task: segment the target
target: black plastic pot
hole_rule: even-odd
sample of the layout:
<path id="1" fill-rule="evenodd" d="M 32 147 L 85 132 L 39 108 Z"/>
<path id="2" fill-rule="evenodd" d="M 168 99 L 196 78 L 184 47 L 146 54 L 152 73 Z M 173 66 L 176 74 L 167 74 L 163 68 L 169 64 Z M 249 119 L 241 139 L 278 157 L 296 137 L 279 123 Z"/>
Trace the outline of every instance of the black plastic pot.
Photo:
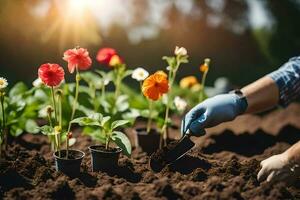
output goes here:
<path id="1" fill-rule="evenodd" d="M 151 132 L 147 133 L 146 128 L 137 128 L 135 130 L 137 137 L 137 143 L 140 148 L 149 155 L 156 151 L 158 149 L 159 149 L 160 142 L 160 138 L 161 136 L 159 132 L 158 131 L 154 129 L 150 129 L 150 131 Z"/>
<path id="2" fill-rule="evenodd" d="M 100 171 L 111 171 L 117 168 L 118 166 L 118 162 L 120 154 L 122 151 L 122 149 L 120 148 L 110 148 L 107 150 L 106 151 L 105 146 L 101 145 L 92 145 L 94 146 L 90 146 L 89 149 L 91 153 L 92 169 L 93 172 Z"/>
<path id="3" fill-rule="evenodd" d="M 84 159 L 85 153 L 79 150 L 69 150 L 68 153 L 68 158 L 66 158 L 66 150 L 61 150 L 60 153 L 60 157 L 59 155 L 59 151 L 55 152 L 53 155 L 55 159 L 55 164 L 56 170 L 61 172 L 67 175 L 67 176 L 74 177 L 78 176 L 80 173 L 80 167 L 83 157 Z"/>

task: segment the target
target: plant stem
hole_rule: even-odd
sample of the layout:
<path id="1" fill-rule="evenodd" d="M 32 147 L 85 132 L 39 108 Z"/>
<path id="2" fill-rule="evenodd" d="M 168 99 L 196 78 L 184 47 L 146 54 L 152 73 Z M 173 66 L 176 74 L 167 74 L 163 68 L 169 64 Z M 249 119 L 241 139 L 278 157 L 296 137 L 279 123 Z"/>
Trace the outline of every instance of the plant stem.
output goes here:
<path id="1" fill-rule="evenodd" d="M 57 107 L 55 99 L 55 93 L 53 85 L 51 88 L 52 100 L 53 106 L 54 108 L 55 122 L 54 126 L 56 126 L 58 122 L 58 118 Z M 58 151 L 59 151 L 59 138 L 57 137 L 59 137 L 55 132 L 55 150 Z"/>
<path id="2" fill-rule="evenodd" d="M 176 65 L 174 68 L 169 70 L 169 91 L 167 95 L 167 101 L 165 115 L 164 123 L 162 129 L 162 136 L 164 145 L 166 145 L 166 142 L 168 135 L 167 136 L 168 126 L 169 113 L 170 107 L 170 100 L 172 96 L 171 92 L 172 86 L 174 82 L 178 68 L 180 64 L 179 60 L 178 62 L 178 57 L 175 59 L 177 60 Z M 162 140 L 160 143 L 160 148 L 162 148 Z"/>
<path id="3" fill-rule="evenodd" d="M 116 70 L 117 76 L 116 74 L 116 79 L 115 88 L 116 86 L 115 91 L 115 99 L 116 101 L 119 95 L 119 93 L 120 87 L 119 89 L 120 85 L 120 74 L 119 70 L 120 70 L 118 66 Z"/>
<path id="4" fill-rule="evenodd" d="M 203 75 L 201 82 L 201 89 L 199 97 L 199 102 L 202 102 L 204 99 L 204 94 L 205 84 L 207 73 L 208 72 L 204 72 Z"/>
<path id="5" fill-rule="evenodd" d="M 53 142 L 53 135 L 48 135 L 48 138 L 50 142 L 51 146 L 51 150 L 55 151 L 55 146 Z M 47 112 L 48 121 L 50 126 L 53 128 L 53 122 L 52 124 L 51 114 Z"/>
<path id="6" fill-rule="evenodd" d="M 57 123 L 57 111 L 55 97 L 54 91 L 54 87 L 52 86 L 51 88 L 52 102 L 54 110 L 55 120 L 55 126 Z"/>
<path id="7" fill-rule="evenodd" d="M 105 84 L 103 83 L 101 90 L 101 95 L 103 100 L 105 100 Z"/>
<path id="8" fill-rule="evenodd" d="M 0 99 L 1 103 L 2 117 L 2 135 L 4 143 L 4 148 L 6 151 L 7 147 L 7 143 L 8 133 L 9 132 L 5 131 L 6 127 L 6 120 L 4 106 L 4 95 L 5 94 L 1 93 L 1 101 Z"/>
<path id="9" fill-rule="evenodd" d="M 147 133 L 149 133 L 151 128 L 152 118 L 153 103 L 153 101 L 151 100 L 147 101 L 149 102 L 149 113 L 147 125 Z"/>
<path id="10" fill-rule="evenodd" d="M 106 140 L 105 149 L 108 150 L 109 146 L 110 137 L 108 136 L 107 135 Z"/>
<path id="11" fill-rule="evenodd" d="M 3 140 L 5 142 L 7 141 L 3 138 L 7 137 L 4 135 L 6 134 L 4 130 L 5 130 L 5 118 L 4 103 L 4 96 L 2 92 L 0 92 L 1 109 L 2 113 L 2 122 L 1 126 L 2 124 L 1 131 L 1 140 L 2 140 L 0 144 L 0 159 L 2 155 L 2 144 Z M 5 146 L 6 149 L 6 143 L 4 144 Z"/>
<path id="12" fill-rule="evenodd" d="M 59 119 L 59 125 L 61 131 L 62 129 L 62 98 L 61 94 L 59 95 L 58 96 L 58 103 Z M 61 157 L 60 153 L 62 152 L 60 152 L 61 148 L 61 132 L 60 130 L 58 137 L 58 143 L 59 157 Z"/>
<path id="13" fill-rule="evenodd" d="M 73 103 L 72 111 L 71 115 L 71 119 L 70 119 L 68 127 L 67 134 L 69 134 L 71 127 L 71 122 L 73 119 L 75 114 L 77 102 L 78 100 L 79 86 L 80 76 L 77 65 L 76 68 L 76 80 L 75 97 Z M 68 158 L 69 143 L 69 139 L 67 135 L 66 144 L 66 158 Z"/>

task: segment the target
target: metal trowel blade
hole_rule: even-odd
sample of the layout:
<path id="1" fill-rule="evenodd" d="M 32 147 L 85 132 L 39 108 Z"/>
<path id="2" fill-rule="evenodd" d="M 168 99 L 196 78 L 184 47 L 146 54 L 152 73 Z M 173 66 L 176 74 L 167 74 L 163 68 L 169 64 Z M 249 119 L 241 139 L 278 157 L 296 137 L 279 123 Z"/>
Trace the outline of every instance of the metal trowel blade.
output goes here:
<path id="1" fill-rule="evenodd" d="M 166 156 L 166 160 L 168 164 L 170 164 L 174 162 L 183 156 L 191 149 L 195 146 L 195 143 L 190 139 L 189 135 L 185 135 L 174 148 L 169 151 Z"/>

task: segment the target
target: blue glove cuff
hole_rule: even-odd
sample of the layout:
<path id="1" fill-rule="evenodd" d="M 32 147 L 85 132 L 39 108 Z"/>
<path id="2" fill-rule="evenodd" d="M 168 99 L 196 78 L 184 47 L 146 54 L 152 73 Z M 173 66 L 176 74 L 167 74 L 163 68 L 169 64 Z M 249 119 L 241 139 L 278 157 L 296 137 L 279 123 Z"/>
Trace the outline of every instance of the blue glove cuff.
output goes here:
<path id="1" fill-rule="evenodd" d="M 238 107 L 237 114 L 240 115 L 244 113 L 246 112 L 244 111 L 246 111 L 248 107 L 248 103 L 246 98 L 242 92 L 243 91 L 237 90 L 233 90 L 235 91 L 231 91 L 230 93 L 235 94 L 237 96 L 236 101 Z"/>

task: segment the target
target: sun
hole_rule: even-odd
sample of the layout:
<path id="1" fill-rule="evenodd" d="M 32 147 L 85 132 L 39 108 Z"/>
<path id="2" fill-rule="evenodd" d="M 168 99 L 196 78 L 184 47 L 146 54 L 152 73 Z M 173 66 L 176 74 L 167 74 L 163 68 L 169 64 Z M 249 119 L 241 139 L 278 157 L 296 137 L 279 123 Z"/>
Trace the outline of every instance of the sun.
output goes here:
<path id="1" fill-rule="evenodd" d="M 57 1 L 56 5 L 58 9 L 58 11 L 54 17 L 49 21 L 50 25 L 47 32 L 42 36 L 42 41 L 45 42 L 49 41 L 53 37 L 58 37 L 58 41 L 59 49 L 62 50 L 67 46 L 73 45 L 74 46 L 85 46 L 88 44 L 99 44 L 101 41 L 100 28 L 92 12 L 91 13 L 91 8 L 97 5 L 95 0 L 69 0 L 62 2 Z"/>

